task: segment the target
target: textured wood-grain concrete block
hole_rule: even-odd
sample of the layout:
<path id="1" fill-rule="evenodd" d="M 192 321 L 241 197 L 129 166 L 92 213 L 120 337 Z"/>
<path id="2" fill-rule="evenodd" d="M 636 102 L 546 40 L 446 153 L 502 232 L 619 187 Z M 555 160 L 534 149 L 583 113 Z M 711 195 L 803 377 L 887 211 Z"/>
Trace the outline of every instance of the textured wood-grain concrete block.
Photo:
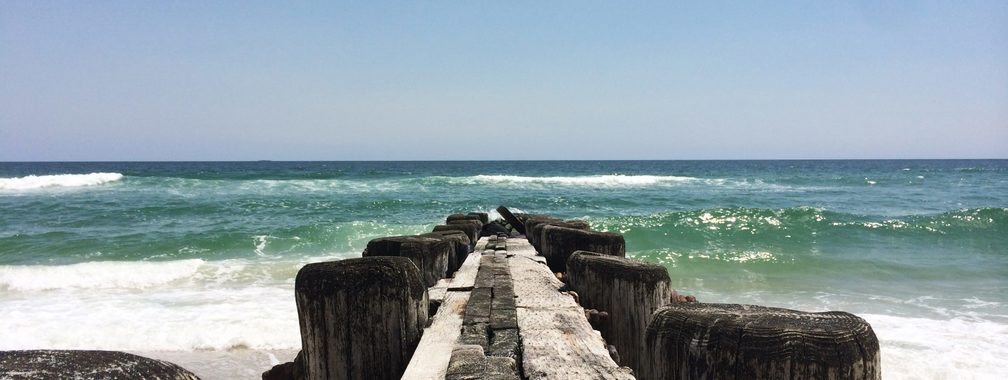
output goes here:
<path id="1" fill-rule="evenodd" d="M 446 274 L 449 277 L 453 276 L 455 272 L 459 269 L 469 253 L 472 251 L 473 244 L 465 233 L 461 231 L 438 231 L 420 235 L 420 236 L 437 238 L 448 241 L 454 246 L 454 253 L 448 257 L 448 266 Z"/>
<path id="2" fill-rule="evenodd" d="M 433 232 L 446 231 L 460 231 L 466 234 L 467 236 L 473 244 L 479 239 L 481 228 L 478 224 L 478 221 L 470 221 L 474 223 L 454 223 L 442 225 L 438 225 L 433 228 Z"/>
<path id="3" fill-rule="evenodd" d="M 301 334 L 305 373 L 308 379 L 397 379 L 401 377 L 416 348 L 428 318 L 427 288 L 416 265 L 406 257 L 377 256 L 305 265 L 297 274 L 295 282 L 295 294 Z"/>
<path id="4" fill-rule="evenodd" d="M 482 212 L 471 212 L 466 214 L 466 215 L 471 216 L 476 216 L 484 225 L 488 223 L 489 223 L 489 218 L 488 213 Z"/>
<path id="5" fill-rule="evenodd" d="M 446 224 L 451 222 L 458 221 L 471 220 L 479 222 L 481 226 L 486 223 L 479 215 L 469 214 L 451 214 L 446 217 Z"/>
<path id="6" fill-rule="evenodd" d="M 619 234 L 605 232 L 589 231 L 551 225 L 547 225 L 542 229 L 541 252 L 553 272 L 565 272 L 567 259 L 574 252 L 580 250 L 595 252 L 607 255 L 625 257 L 625 242 L 623 236 Z"/>
<path id="7" fill-rule="evenodd" d="M 455 254 L 455 249 L 452 243 L 445 239 L 421 236 L 392 236 L 373 239 L 368 243 L 363 255 L 364 257 L 381 256 L 396 256 L 409 258 L 419 270 L 427 287 L 433 286 L 441 279 L 447 277 L 449 258 Z"/>
<path id="8" fill-rule="evenodd" d="M 647 329 L 641 358 L 642 368 L 637 372 L 640 379 L 881 379 L 879 344 L 876 335 L 866 321 L 852 314 L 841 312 L 810 313 L 792 310 L 750 305 L 693 303 L 667 305 L 654 313 Z"/>
<path id="9" fill-rule="evenodd" d="M 587 231 L 590 231 L 590 225 L 587 221 L 576 220 L 558 221 L 545 221 L 541 223 L 534 223 L 532 227 L 527 229 L 527 235 L 528 240 L 539 253 L 543 250 L 541 245 L 543 229 L 547 226 L 554 226 L 570 228 Z"/>
<path id="10" fill-rule="evenodd" d="M 586 251 L 575 251 L 567 261 L 566 284 L 578 293 L 580 304 L 586 308 L 607 312 L 608 318 L 599 318 L 600 328 L 607 343 L 615 346 L 621 360 L 621 365 L 625 365 L 635 370 L 639 369 L 638 356 L 642 348 L 643 336 L 652 313 L 660 307 L 671 302 L 672 290 L 666 267 L 659 265 L 622 257 L 605 255 Z"/>

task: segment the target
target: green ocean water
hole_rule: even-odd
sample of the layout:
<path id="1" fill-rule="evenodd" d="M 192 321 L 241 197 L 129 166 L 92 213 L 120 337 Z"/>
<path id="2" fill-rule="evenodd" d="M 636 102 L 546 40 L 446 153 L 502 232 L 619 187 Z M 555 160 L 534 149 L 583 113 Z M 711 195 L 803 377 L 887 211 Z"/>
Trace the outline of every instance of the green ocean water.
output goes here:
<path id="1" fill-rule="evenodd" d="M 846 310 L 867 318 L 882 341 L 885 377 L 1005 377 L 1008 360 L 1008 161 L 1004 160 L 864 161 L 336 162 L 66 163 L 0 163 L 0 337 L 0 348 L 87 348 L 169 350 L 296 348 L 299 343 L 292 291 L 294 273 L 306 262 L 358 256 L 368 240 L 378 236 L 426 232 L 450 212 L 489 211 L 502 204 L 526 211 L 588 220 L 597 229 L 624 233 L 629 256 L 666 264 L 678 289 L 709 302 L 742 302 L 811 310 Z"/>

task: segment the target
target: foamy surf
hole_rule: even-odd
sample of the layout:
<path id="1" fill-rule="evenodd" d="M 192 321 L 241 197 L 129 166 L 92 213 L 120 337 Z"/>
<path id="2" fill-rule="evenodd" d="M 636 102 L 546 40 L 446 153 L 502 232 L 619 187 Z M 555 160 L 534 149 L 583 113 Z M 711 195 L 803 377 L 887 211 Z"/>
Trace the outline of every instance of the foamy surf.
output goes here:
<path id="1" fill-rule="evenodd" d="M 660 184 L 679 183 L 693 181 L 701 181 L 702 179 L 692 177 L 676 176 L 644 175 L 632 175 L 612 174 L 610 175 L 573 176 L 545 176 L 541 177 L 533 176 L 501 175 L 479 175 L 468 177 L 462 177 L 461 181 L 482 184 L 496 184 L 500 183 L 575 186 L 604 186 L 608 187 L 625 186 L 647 186 Z"/>
<path id="2" fill-rule="evenodd" d="M 86 288 L 90 289 L 115 288 L 141 289 L 167 283 L 195 275 L 204 263 L 202 259 L 191 259 L 163 262 L 117 262 L 109 261 L 89 262 L 67 265 L 38 265 L 14 266 L 10 265 L 0 266 L 0 289 L 24 291 L 32 291 L 76 288 L 81 289 Z"/>
<path id="3" fill-rule="evenodd" d="M 86 174 L 75 174 L 41 175 L 42 176 L 31 175 L 22 177 L 6 178 L 0 178 L 0 190 L 27 190 L 54 187 L 74 187 L 93 186 L 118 181 L 122 179 L 123 175 L 119 173 L 103 172 Z"/>
<path id="4" fill-rule="evenodd" d="M 119 289 L 70 289 L 33 294 L 29 297 L 9 297 L 0 304 L 0 350 L 23 349 L 92 349 L 142 351 L 184 351 L 252 349 L 296 349 L 300 343 L 296 306 L 293 301 L 293 287 L 280 284 L 234 286 L 180 287 L 166 286 L 147 291 L 135 291 Z"/>
<path id="5" fill-rule="evenodd" d="M 871 324 L 880 341 L 883 377 L 887 379 L 991 379 L 1004 378 L 1008 364 L 1008 325 L 975 318 L 955 318 L 948 320 L 913 318 L 874 314 L 862 314 L 864 318 Z"/>
<path id="6" fill-rule="evenodd" d="M 238 259 L 211 261 L 196 259 L 164 261 L 118 262 L 90 262 L 68 265 L 16 265 L 0 266 L 0 337 L 0 349 L 98 349 L 140 351 L 263 350 L 295 350 L 300 344 L 296 307 L 293 301 L 293 281 L 298 269 L 309 261 L 324 261 L 346 256 L 335 254 L 321 257 L 297 257 L 265 261 L 260 256 L 254 260 Z"/>

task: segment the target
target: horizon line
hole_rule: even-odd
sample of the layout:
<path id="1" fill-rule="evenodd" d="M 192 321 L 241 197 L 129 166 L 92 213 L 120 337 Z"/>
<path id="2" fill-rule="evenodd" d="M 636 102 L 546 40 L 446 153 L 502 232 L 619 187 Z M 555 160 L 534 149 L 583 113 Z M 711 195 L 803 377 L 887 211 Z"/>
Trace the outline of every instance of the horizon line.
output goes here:
<path id="1" fill-rule="evenodd" d="M 0 164 L 33 163 L 205 163 L 220 162 L 243 163 L 268 162 L 400 162 L 634 162 L 687 161 L 949 161 L 953 160 L 970 161 L 987 161 L 1008 160 L 1008 156 L 1004 158 L 785 158 L 749 158 L 663 159 L 410 159 L 388 160 L 283 160 L 260 159 L 244 160 L 111 160 L 46 160 L 24 161 L 12 161 L 0 160 Z"/>

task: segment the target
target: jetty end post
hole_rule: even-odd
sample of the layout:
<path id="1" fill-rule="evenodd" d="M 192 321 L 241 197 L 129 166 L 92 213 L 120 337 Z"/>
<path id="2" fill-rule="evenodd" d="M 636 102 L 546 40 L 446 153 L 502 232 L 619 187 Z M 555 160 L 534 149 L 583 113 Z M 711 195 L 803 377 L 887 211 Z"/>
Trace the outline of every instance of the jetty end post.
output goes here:
<path id="1" fill-rule="evenodd" d="M 301 334 L 304 375 L 310 380 L 333 379 L 400 379 L 419 342 L 428 318 L 428 298 L 427 287 L 416 265 L 407 257 L 376 256 L 307 264 L 298 272 L 295 282 L 295 293 Z"/>

